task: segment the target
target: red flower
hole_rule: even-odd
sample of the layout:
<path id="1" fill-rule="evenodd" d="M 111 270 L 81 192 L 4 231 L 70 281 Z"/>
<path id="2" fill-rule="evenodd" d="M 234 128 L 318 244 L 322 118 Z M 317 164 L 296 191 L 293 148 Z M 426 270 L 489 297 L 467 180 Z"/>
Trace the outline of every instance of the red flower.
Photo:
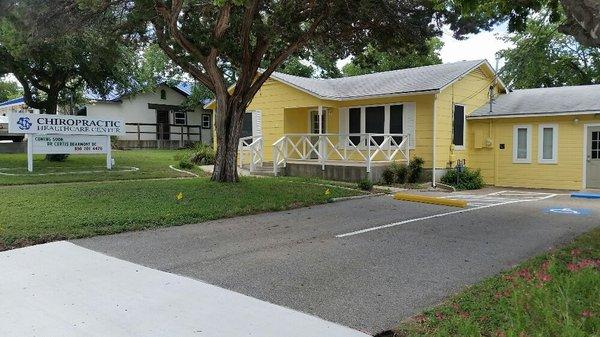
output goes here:
<path id="1" fill-rule="evenodd" d="M 539 272 L 537 276 L 539 280 L 543 283 L 549 282 L 552 278 L 551 275 L 548 274 L 543 272 Z"/>
<path id="2" fill-rule="evenodd" d="M 572 272 L 577 272 L 575 271 L 579 270 L 579 268 L 577 264 L 573 263 L 567 263 L 567 269 Z"/>
<path id="3" fill-rule="evenodd" d="M 540 270 L 545 271 L 547 271 L 549 267 L 550 261 L 547 260 L 543 262 L 540 268 Z"/>
<path id="4" fill-rule="evenodd" d="M 444 319 L 444 315 L 443 313 L 438 311 L 438 312 L 435 313 L 435 316 L 437 320 L 442 320 Z"/>
<path id="5" fill-rule="evenodd" d="M 581 254 L 581 250 L 577 248 L 571 250 L 571 255 L 575 257 L 580 255 Z"/>
<path id="6" fill-rule="evenodd" d="M 529 270 L 527 269 L 523 269 L 518 271 L 518 275 L 522 278 L 527 281 L 530 281 L 532 278 L 532 276 Z"/>
<path id="7" fill-rule="evenodd" d="M 419 323 L 424 323 L 428 320 L 426 316 L 421 314 L 416 316 L 415 315 L 414 320 Z"/>
<path id="8" fill-rule="evenodd" d="M 464 319 L 466 319 L 470 317 L 470 314 L 468 312 L 462 311 L 460 313 L 459 311 L 459 316 Z"/>

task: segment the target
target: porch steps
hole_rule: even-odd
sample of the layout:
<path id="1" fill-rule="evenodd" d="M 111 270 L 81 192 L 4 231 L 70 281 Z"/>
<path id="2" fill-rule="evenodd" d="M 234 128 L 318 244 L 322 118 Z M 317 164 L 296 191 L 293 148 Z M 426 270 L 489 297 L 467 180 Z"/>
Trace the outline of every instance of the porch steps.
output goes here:
<path id="1" fill-rule="evenodd" d="M 250 167 L 247 165 L 242 166 L 242 168 L 248 171 L 253 175 L 268 176 L 274 176 L 273 167 L 273 163 L 271 162 L 266 162 L 261 166 L 257 166 L 253 169 L 255 170 L 250 171 Z"/>

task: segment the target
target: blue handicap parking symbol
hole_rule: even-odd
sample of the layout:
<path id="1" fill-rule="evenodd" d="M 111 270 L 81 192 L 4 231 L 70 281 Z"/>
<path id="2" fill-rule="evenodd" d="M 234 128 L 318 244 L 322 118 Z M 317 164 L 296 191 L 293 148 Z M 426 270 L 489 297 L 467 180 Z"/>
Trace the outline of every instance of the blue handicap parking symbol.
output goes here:
<path id="1" fill-rule="evenodd" d="M 559 214 L 563 215 L 580 216 L 587 216 L 591 214 L 591 211 L 588 209 L 575 208 L 565 207 L 551 207 L 553 208 L 548 208 L 544 209 L 544 212 L 550 214 Z"/>

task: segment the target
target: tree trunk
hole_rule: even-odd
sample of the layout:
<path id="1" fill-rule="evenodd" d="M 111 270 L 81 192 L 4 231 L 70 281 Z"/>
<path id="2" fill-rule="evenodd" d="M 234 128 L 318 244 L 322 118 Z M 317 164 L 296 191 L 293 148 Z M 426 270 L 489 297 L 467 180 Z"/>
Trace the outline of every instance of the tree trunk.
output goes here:
<path id="1" fill-rule="evenodd" d="M 230 104 L 225 103 L 226 99 L 223 100 L 217 99 L 216 122 L 216 132 L 217 150 L 212 180 L 220 182 L 235 182 L 239 181 L 237 169 L 238 148 L 243 118 L 245 112 L 244 108 Z M 225 104 L 217 104 L 221 102 Z"/>

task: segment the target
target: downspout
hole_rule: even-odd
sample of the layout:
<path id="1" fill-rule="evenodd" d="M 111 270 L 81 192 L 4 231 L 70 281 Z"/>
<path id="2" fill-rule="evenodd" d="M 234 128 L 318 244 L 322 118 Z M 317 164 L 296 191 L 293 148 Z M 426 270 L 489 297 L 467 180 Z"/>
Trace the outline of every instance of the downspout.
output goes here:
<path id="1" fill-rule="evenodd" d="M 432 185 L 435 189 L 436 185 L 436 121 L 437 101 L 438 95 L 437 92 L 434 96 L 433 113 L 433 125 L 432 130 L 433 128 L 432 147 Z"/>

